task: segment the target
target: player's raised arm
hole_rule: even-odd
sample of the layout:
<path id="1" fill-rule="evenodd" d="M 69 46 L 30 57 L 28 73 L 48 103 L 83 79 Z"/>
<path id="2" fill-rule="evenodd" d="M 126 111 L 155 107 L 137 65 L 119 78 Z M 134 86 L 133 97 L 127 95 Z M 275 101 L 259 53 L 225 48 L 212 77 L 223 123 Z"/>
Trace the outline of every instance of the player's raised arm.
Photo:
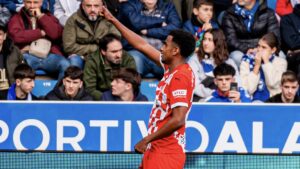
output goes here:
<path id="1" fill-rule="evenodd" d="M 122 35 L 129 43 L 131 45 L 136 49 L 143 53 L 152 60 L 158 65 L 161 66 L 160 61 L 160 51 L 159 51 L 146 42 L 144 39 L 134 32 L 129 29 L 125 26 L 109 12 L 107 8 L 103 6 L 103 16 L 109 21 L 120 31 Z"/>

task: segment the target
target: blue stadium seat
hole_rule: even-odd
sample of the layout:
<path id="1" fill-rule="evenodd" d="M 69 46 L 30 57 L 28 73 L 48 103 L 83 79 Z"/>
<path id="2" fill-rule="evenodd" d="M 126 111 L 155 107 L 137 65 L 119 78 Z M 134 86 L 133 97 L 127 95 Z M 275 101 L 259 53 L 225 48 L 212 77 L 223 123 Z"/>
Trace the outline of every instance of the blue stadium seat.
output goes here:
<path id="1" fill-rule="evenodd" d="M 36 79 L 35 82 L 35 86 L 32 92 L 34 95 L 40 97 L 40 96 L 44 96 L 50 91 L 54 88 L 57 82 L 57 80 L 49 79 Z"/>
<path id="2" fill-rule="evenodd" d="M 145 95 L 145 97 L 146 95 L 149 101 L 154 101 L 155 99 L 155 93 L 157 85 L 159 81 L 157 80 L 150 80 L 146 79 L 148 80 L 142 80 L 141 86 L 140 87 L 141 93 Z"/>

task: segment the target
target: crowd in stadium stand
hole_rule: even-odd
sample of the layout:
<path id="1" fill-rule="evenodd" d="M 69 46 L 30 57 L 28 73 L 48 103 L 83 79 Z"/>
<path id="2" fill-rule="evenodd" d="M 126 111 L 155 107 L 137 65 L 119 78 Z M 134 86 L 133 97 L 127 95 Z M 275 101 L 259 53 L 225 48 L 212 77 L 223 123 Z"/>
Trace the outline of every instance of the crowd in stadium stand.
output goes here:
<path id="1" fill-rule="evenodd" d="M 300 54 L 300 0 L 277 0 L 273 10 L 268 5 L 268 0 L 114 0 L 0 0 L 0 100 L 74 100 L 117 101 L 148 101 L 147 97 L 141 93 L 140 85 L 143 78 L 160 79 L 163 75 L 163 69 L 147 58 L 144 54 L 130 46 L 113 25 L 102 16 L 102 5 L 106 6 L 114 16 L 127 27 L 141 36 L 156 49 L 160 49 L 164 45 L 167 35 L 173 30 L 181 28 L 194 35 L 196 42 L 196 48 L 194 52 L 187 60 L 195 75 L 195 85 L 194 102 L 262 102 L 295 103 L 299 102 Z M 34 87 L 35 71 L 43 70 L 48 76 L 57 80 L 57 85 L 47 95 L 37 98 L 31 92 Z"/>

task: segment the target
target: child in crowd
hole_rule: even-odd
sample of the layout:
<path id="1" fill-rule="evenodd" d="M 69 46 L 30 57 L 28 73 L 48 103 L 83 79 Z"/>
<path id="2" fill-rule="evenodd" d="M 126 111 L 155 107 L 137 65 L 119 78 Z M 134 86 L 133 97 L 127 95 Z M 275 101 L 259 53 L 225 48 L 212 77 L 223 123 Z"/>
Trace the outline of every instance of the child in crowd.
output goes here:
<path id="1" fill-rule="evenodd" d="M 214 21 L 212 20 L 213 16 L 213 1 L 211 0 L 195 0 L 193 4 L 193 12 L 191 20 L 186 21 L 183 26 L 183 29 L 191 33 L 195 36 L 196 40 L 196 50 L 198 49 L 200 45 L 203 38 L 204 32 L 208 30 L 208 29 L 217 28 L 218 28 L 218 24 Z"/>

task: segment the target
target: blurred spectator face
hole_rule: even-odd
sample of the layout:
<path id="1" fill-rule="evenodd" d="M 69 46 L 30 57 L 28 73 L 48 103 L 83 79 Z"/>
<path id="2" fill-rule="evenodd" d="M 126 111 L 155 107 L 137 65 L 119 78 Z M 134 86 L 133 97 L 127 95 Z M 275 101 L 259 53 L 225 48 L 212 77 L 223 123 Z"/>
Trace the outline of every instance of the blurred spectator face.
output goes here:
<path id="1" fill-rule="evenodd" d="M 121 96 L 129 90 L 131 89 L 131 84 L 126 82 L 123 80 L 119 78 L 114 79 L 111 83 L 112 89 L 112 95 L 117 96 Z"/>
<path id="2" fill-rule="evenodd" d="M 213 36 L 210 32 L 206 32 L 204 35 L 202 43 L 203 43 L 203 49 L 205 53 L 212 54 L 215 49 L 215 45 L 213 40 Z"/>
<path id="3" fill-rule="evenodd" d="M 295 97 L 299 87 L 299 85 L 297 81 L 295 82 L 286 82 L 281 86 L 282 94 L 282 98 L 283 96 L 285 100 L 288 101 L 293 101 Z"/>
<path id="4" fill-rule="evenodd" d="M 152 10 L 155 9 L 156 5 L 158 0 L 141 0 L 142 2 L 148 10 Z"/>
<path id="5" fill-rule="evenodd" d="M 24 0 L 24 5 L 25 9 L 29 11 L 30 12 L 32 11 L 30 10 L 36 9 L 40 9 L 42 6 L 43 0 Z"/>
<path id="6" fill-rule="evenodd" d="M 209 5 L 208 5 L 202 4 L 204 5 L 199 5 L 201 6 L 197 9 L 198 8 L 193 8 L 193 13 L 197 18 L 200 21 L 206 23 L 210 21 L 212 19 L 213 15 L 213 6 Z"/>
<path id="7" fill-rule="evenodd" d="M 65 88 L 65 94 L 70 97 L 73 98 L 76 96 L 81 87 L 82 87 L 83 83 L 80 79 L 72 79 L 69 77 L 67 77 L 63 79 L 63 84 Z"/>
<path id="8" fill-rule="evenodd" d="M 27 95 L 28 94 L 31 92 L 35 85 L 34 80 L 34 79 L 29 78 L 25 78 L 23 79 L 16 79 L 16 92 L 20 92 Z"/>
<path id="9" fill-rule="evenodd" d="M 215 80 L 214 81 L 217 87 L 220 91 L 225 93 L 226 92 L 230 91 L 230 83 L 235 81 L 234 80 L 234 79 L 232 75 L 223 75 L 215 77 Z"/>
<path id="10" fill-rule="evenodd" d="M 238 5 L 243 6 L 248 6 L 254 2 L 255 1 L 257 0 L 237 0 Z"/>
<path id="11" fill-rule="evenodd" d="M 113 41 L 107 44 L 107 49 L 106 51 L 102 50 L 101 49 L 101 53 L 104 57 L 105 55 L 106 60 L 111 64 L 117 65 L 121 64 L 122 58 L 122 48 L 123 50 L 121 42 L 116 40 L 113 40 Z"/>
<path id="12" fill-rule="evenodd" d="M 0 46 L 2 46 L 4 41 L 5 41 L 6 37 L 6 33 L 2 30 L 0 30 Z"/>
<path id="13" fill-rule="evenodd" d="M 275 54 L 276 48 L 277 47 L 272 48 L 268 45 L 266 41 L 262 40 L 259 40 L 257 50 L 257 52 L 261 54 L 261 56 L 266 56 L 271 57 L 274 52 Z"/>
<path id="14" fill-rule="evenodd" d="M 83 0 L 82 3 L 82 7 L 85 13 L 88 17 L 89 20 L 92 21 L 96 21 L 102 12 L 102 8 L 103 4 L 102 0 Z"/>

